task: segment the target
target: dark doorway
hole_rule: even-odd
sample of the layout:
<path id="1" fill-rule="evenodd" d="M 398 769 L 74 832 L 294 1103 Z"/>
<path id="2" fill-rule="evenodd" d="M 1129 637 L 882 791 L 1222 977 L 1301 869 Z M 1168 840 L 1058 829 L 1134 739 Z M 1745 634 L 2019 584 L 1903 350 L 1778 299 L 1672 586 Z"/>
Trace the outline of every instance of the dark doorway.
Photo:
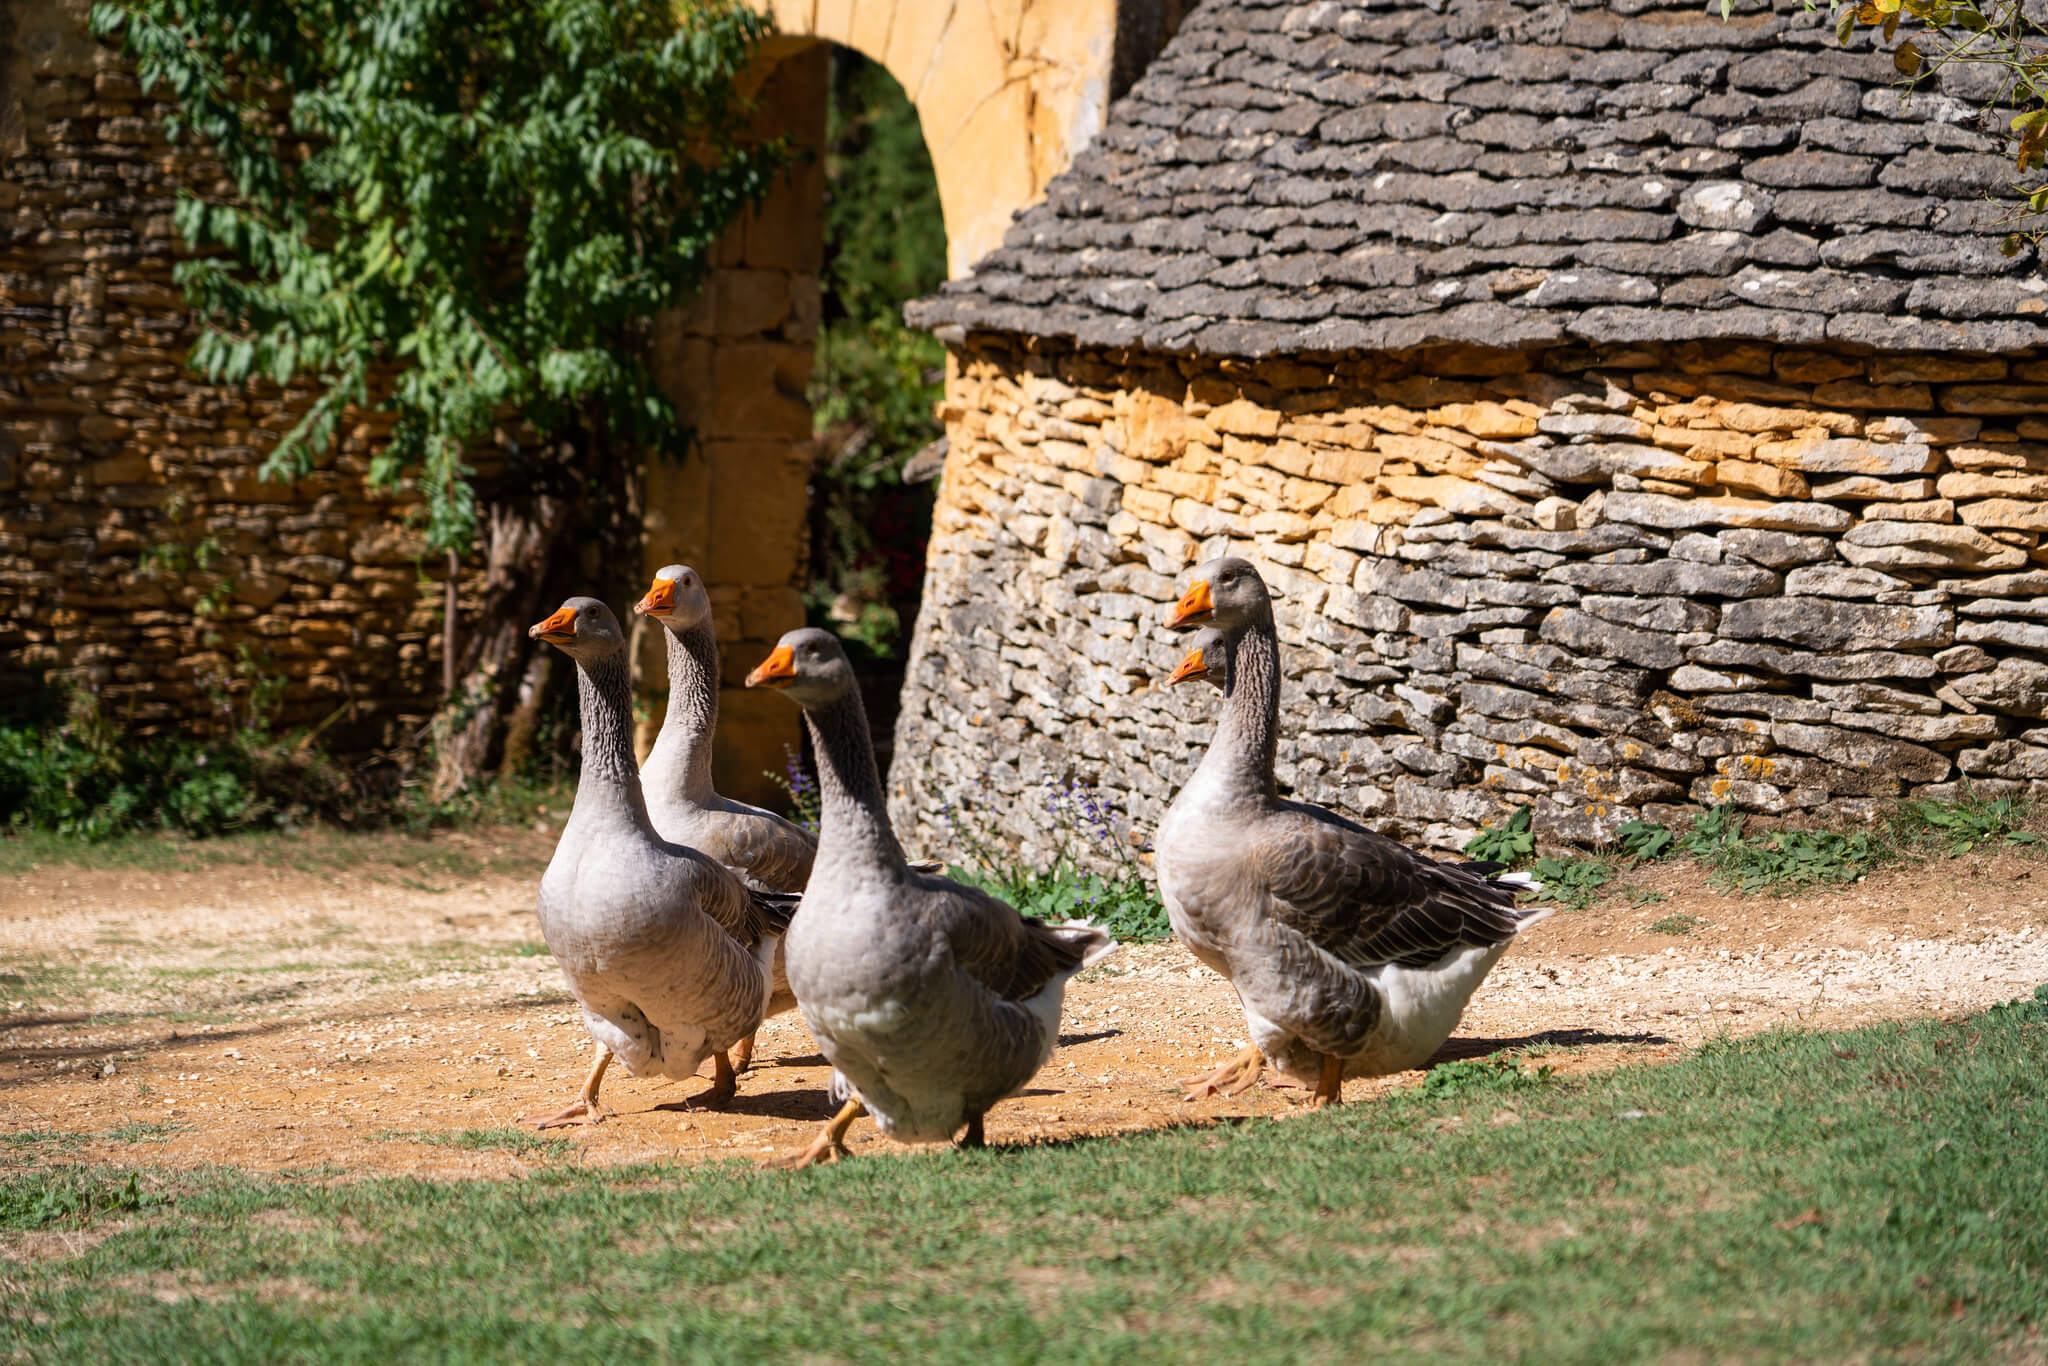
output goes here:
<path id="1" fill-rule="evenodd" d="M 931 449 L 943 431 L 932 410 L 942 393 L 945 355 L 937 340 L 902 323 L 903 302 L 935 290 L 946 275 L 946 239 L 936 180 L 916 110 L 888 71 L 849 48 L 832 48 L 825 160 L 821 328 L 810 388 L 817 453 L 810 485 L 810 585 L 804 597 L 809 621 L 840 635 L 860 677 L 882 769 L 887 772 L 899 695 L 920 598 L 933 501 Z"/>

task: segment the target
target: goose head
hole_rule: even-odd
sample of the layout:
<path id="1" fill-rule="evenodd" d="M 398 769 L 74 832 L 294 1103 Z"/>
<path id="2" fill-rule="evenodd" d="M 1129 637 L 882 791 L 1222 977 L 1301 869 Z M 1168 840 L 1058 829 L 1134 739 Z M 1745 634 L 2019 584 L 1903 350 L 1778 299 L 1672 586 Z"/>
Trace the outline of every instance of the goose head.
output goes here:
<path id="1" fill-rule="evenodd" d="M 529 628 L 529 637 L 556 646 L 582 664 L 611 653 L 625 650 L 625 637 L 613 612 L 602 602 L 593 597 L 570 597 L 548 618 Z"/>
<path id="2" fill-rule="evenodd" d="M 1226 688 L 1229 665 L 1229 636 L 1222 631 L 1212 627 L 1201 630 L 1191 639 L 1188 651 L 1166 680 L 1169 687 L 1196 680 L 1205 680 L 1218 689 Z"/>
<path id="3" fill-rule="evenodd" d="M 1176 604 L 1169 610 L 1165 623 L 1170 629 L 1181 630 L 1211 627 L 1232 633 L 1271 616 L 1269 593 L 1256 569 L 1249 562 L 1237 557 L 1221 557 L 1197 567 Z"/>
<path id="4" fill-rule="evenodd" d="M 671 564 L 657 571 L 647 592 L 635 606 L 635 611 L 660 622 L 671 631 L 681 633 L 710 622 L 711 604 L 702 578 L 693 568 L 679 564 Z"/>
<path id="5" fill-rule="evenodd" d="M 807 710 L 826 706 L 856 691 L 856 682 L 852 668 L 836 635 L 818 628 L 803 628 L 785 633 L 765 660 L 745 678 L 747 688 L 770 688 L 783 692 Z"/>

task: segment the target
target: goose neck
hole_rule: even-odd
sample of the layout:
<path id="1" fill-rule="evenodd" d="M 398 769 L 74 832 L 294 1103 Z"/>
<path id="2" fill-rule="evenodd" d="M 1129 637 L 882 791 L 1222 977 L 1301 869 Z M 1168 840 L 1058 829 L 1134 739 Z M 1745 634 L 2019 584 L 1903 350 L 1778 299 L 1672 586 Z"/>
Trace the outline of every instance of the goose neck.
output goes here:
<path id="1" fill-rule="evenodd" d="M 588 812 L 592 818 L 622 816 L 650 830 L 632 740 L 630 681 L 623 650 L 588 662 L 577 661 L 582 737 L 582 756 L 573 819 Z"/>
<path id="2" fill-rule="evenodd" d="M 1232 795 L 1272 799 L 1275 795 L 1275 764 L 1280 682 L 1278 641 L 1269 617 L 1246 626 L 1232 641 L 1224 704 L 1215 736 L 1201 766 L 1207 777 Z"/>
<path id="3" fill-rule="evenodd" d="M 821 826 L 817 857 L 820 866 L 835 862 L 894 869 L 902 866 L 903 855 L 887 816 L 867 720 L 858 696 L 850 692 L 825 705 L 805 712 L 819 769 Z"/>
<path id="4" fill-rule="evenodd" d="M 665 717 L 648 766 L 677 776 L 683 796 L 700 805 L 713 797 L 713 751 L 718 711 L 719 655 L 714 633 L 709 623 L 700 623 L 680 632 L 662 628 L 667 639 L 669 694 Z"/>

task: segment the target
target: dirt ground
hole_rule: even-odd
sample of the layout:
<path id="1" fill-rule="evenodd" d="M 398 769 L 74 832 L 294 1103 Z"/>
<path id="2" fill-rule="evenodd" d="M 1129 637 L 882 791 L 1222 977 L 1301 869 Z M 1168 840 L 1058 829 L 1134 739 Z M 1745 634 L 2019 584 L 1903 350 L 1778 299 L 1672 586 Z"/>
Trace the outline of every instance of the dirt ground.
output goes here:
<path id="1" fill-rule="evenodd" d="M 592 1054 L 578 1015 L 539 939 L 531 895 L 552 838 L 543 830 L 433 836 L 441 853 L 469 849 L 467 876 L 423 873 L 403 846 L 331 844 L 320 858 L 217 864 L 176 872 L 42 865 L 0 887 L 0 1165 L 63 1152 L 67 1160 L 454 1175 L 512 1175 L 563 1157 L 593 1163 L 764 1156 L 798 1147 L 828 1114 L 823 1060 L 794 1012 L 769 1022 L 735 1104 L 716 1114 L 689 1105 L 701 1085 L 611 1076 L 604 1094 L 618 1114 L 601 1126 L 560 1131 L 569 1146 L 510 1151 L 468 1131 L 499 1129 L 570 1100 Z M 1671 1056 L 1722 1030 L 1742 1035 L 1776 1025 L 1831 1026 L 1976 1009 L 2048 983 L 2048 861 L 2008 852 L 1891 869 L 1847 890 L 1744 899 L 1714 893 L 1695 868 L 1666 867 L 1635 874 L 1591 910 L 1561 912 L 1528 933 L 1482 986 L 1444 1057 L 1467 1057 L 1515 1046 L 1568 1072 Z M 1296 1109 L 1303 1092 L 1268 1085 L 1236 1098 L 1184 1103 L 1175 1079 L 1204 1071 L 1243 1043 L 1243 1024 L 1230 991 L 1175 944 L 1128 946 L 1069 988 L 1060 1050 L 1028 1091 L 988 1116 L 990 1143 L 1017 1144 Z M 1346 1084 L 1347 1103 L 1420 1082 L 1418 1071 Z M 889 1145 L 864 1121 L 854 1129 L 854 1150 Z M 1655 932 L 1670 917 L 1693 917 L 1689 933 Z"/>

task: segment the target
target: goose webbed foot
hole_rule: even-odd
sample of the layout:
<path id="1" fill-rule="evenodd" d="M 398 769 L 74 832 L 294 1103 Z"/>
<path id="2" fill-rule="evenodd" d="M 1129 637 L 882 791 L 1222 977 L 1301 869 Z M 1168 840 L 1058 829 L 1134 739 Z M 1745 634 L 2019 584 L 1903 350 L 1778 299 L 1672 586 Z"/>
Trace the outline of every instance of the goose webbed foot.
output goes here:
<path id="1" fill-rule="evenodd" d="M 1343 1060 L 1335 1055 L 1324 1054 L 1322 1058 L 1321 1075 L 1313 1094 L 1307 1103 L 1310 1109 L 1321 1109 L 1340 1104 L 1343 1067 Z"/>
<path id="2" fill-rule="evenodd" d="M 612 1108 L 604 1105 L 598 1099 L 599 1089 L 611 1057 L 610 1052 L 600 1045 L 592 1069 L 586 1078 L 578 1099 L 560 1111 L 544 1116 L 524 1116 L 522 1122 L 534 1122 L 539 1130 L 576 1124 L 597 1125 L 616 1113 Z"/>
<path id="3" fill-rule="evenodd" d="M 711 1054 L 713 1066 L 712 1084 L 709 1088 L 690 1098 L 687 1104 L 690 1109 L 722 1109 L 734 1099 L 737 1091 L 736 1074 L 733 1064 L 724 1050 Z"/>
<path id="4" fill-rule="evenodd" d="M 1264 1068 L 1264 1058 L 1258 1047 L 1249 1045 L 1207 1076 L 1181 1082 L 1186 1089 L 1183 1101 L 1193 1101 L 1218 1095 L 1235 1096 L 1252 1087 L 1258 1080 Z"/>
<path id="5" fill-rule="evenodd" d="M 986 1146 L 983 1114 L 978 1113 L 968 1116 L 965 1129 L 956 1146 L 962 1149 L 980 1149 Z"/>
<path id="6" fill-rule="evenodd" d="M 854 1121 L 866 1113 L 864 1103 L 856 1096 L 847 1101 L 807 1147 L 799 1153 L 766 1161 L 763 1166 L 785 1170 L 799 1170 L 816 1165 L 829 1164 L 851 1155 L 844 1142 L 845 1134 Z"/>

